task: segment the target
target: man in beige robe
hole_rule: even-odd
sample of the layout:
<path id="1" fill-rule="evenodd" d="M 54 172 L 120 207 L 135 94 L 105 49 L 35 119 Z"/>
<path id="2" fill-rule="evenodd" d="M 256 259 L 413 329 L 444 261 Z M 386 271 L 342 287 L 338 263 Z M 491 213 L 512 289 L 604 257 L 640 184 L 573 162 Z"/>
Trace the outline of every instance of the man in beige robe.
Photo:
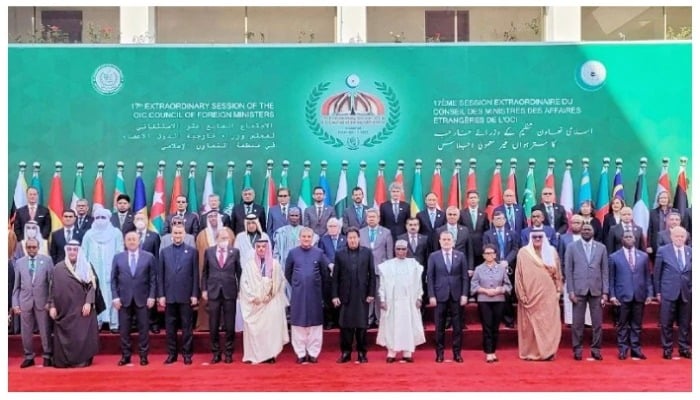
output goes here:
<path id="1" fill-rule="evenodd" d="M 239 295 L 240 307 L 243 320 L 243 361 L 247 363 L 275 363 L 276 358 L 282 350 L 284 345 L 289 342 L 289 335 L 285 313 L 288 302 L 284 292 L 286 282 L 283 269 L 277 260 L 273 258 L 268 239 L 258 239 L 255 243 L 255 255 L 242 262 L 241 286 Z"/>
<path id="2" fill-rule="evenodd" d="M 377 334 L 377 344 L 387 348 L 386 363 L 392 363 L 396 361 L 396 355 L 400 350 L 402 353 L 402 360 L 406 362 L 413 362 L 412 354 L 416 346 L 426 342 L 420 311 L 423 293 L 421 279 L 423 268 L 414 258 L 407 258 L 408 244 L 406 240 L 397 240 L 394 247 L 396 257 L 378 265 L 379 279 L 378 297 L 382 311 Z"/>
<path id="3" fill-rule="evenodd" d="M 523 360 L 542 360 L 549 361 L 553 359 L 558 349 L 561 337 L 561 326 L 559 302 L 562 288 L 562 282 L 560 260 L 554 247 L 550 245 L 544 232 L 540 230 L 532 230 L 530 234 L 530 240 L 528 245 L 518 251 L 515 278 L 515 289 L 519 300 L 517 317 L 519 357 Z"/>

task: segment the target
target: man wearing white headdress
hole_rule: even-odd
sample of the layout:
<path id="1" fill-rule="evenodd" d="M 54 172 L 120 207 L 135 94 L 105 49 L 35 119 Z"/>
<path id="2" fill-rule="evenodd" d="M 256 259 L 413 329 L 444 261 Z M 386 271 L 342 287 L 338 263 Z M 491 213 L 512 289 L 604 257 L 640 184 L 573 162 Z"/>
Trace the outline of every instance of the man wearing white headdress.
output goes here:
<path id="1" fill-rule="evenodd" d="M 14 250 L 13 261 L 18 259 L 27 255 L 26 246 L 26 239 L 31 238 L 36 239 L 39 244 L 38 254 L 45 255 L 49 255 L 47 240 L 43 238 L 38 224 L 33 220 L 27 222 L 24 226 L 24 239 L 18 242 Z"/>
<path id="2" fill-rule="evenodd" d="M 257 216 L 251 213 L 246 216 L 245 221 L 245 230 L 237 234 L 234 241 L 234 248 L 238 249 L 240 253 L 240 257 L 241 265 L 245 265 L 249 259 L 253 259 L 255 255 L 255 243 L 260 239 L 270 241 L 269 236 L 263 231 L 262 226 Z M 244 327 L 240 302 L 240 295 L 237 301 L 235 330 L 238 332 L 242 332 Z"/>
<path id="3" fill-rule="evenodd" d="M 64 246 L 66 258 L 55 266 L 51 288 L 48 301 L 49 305 L 49 316 L 54 320 L 53 341 L 53 350 L 54 366 L 58 368 L 79 367 L 85 367 L 91 364 L 94 356 L 98 351 L 98 329 L 96 317 L 96 280 L 91 266 L 80 248 L 80 243 L 76 240 L 72 240 Z"/>
<path id="4" fill-rule="evenodd" d="M 551 246 L 543 229 L 530 231 L 529 244 L 518 251 L 515 275 L 515 289 L 519 300 L 517 318 L 519 357 L 525 360 L 542 360 L 549 361 L 554 359 L 561 337 L 561 326 L 559 302 L 562 288 L 561 264 L 555 248 Z"/>
<path id="5" fill-rule="evenodd" d="M 94 267 L 105 303 L 108 305 L 112 305 L 111 284 L 111 273 L 112 261 L 115 255 L 124 251 L 124 242 L 121 230 L 113 226 L 110 221 L 111 212 L 97 204 L 93 209 L 93 213 L 94 221 L 91 229 L 86 232 L 81 243 L 81 248 L 90 264 Z M 118 310 L 110 306 L 101 313 L 97 315 L 98 327 L 102 328 L 103 324 L 108 323 L 111 333 L 119 334 Z"/>
<path id="6" fill-rule="evenodd" d="M 255 255 L 243 263 L 240 294 L 239 296 L 242 316 L 244 322 L 243 341 L 244 356 L 242 361 L 250 363 L 274 363 L 276 358 L 282 350 L 284 345 L 289 342 L 289 335 L 285 313 L 288 302 L 284 292 L 286 281 L 282 266 L 272 255 L 269 242 L 265 239 L 258 239 L 255 244 Z"/>

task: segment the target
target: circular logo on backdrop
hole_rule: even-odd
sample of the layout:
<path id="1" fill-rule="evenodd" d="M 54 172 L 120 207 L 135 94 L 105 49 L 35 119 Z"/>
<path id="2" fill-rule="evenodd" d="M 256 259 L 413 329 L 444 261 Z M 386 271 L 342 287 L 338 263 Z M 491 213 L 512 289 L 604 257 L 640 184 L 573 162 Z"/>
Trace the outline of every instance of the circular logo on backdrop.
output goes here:
<path id="1" fill-rule="evenodd" d="M 105 95 L 113 95 L 120 91 L 123 85 L 123 76 L 121 70 L 116 65 L 110 64 L 103 64 L 96 69 L 92 76 L 92 84 L 94 89 L 99 93 Z"/>
<path id="2" fill-rule="evenodd" d="M 312 90 L 306 102 L 305 112 L 307 124 L 312 134 L 325 144 L 338 148 L 344 147 L 350 150 L 357 150 L 363 147 L 373 147 L 379 145 L 390 137 L 394 132 L 398 124 L 400 113 L 399 101 L 393 89 L 384 82 L 376 81 L 363 85 L 359 75 L 352 73 L 334 82 L 321 82 Z"/>
<path id="3" fill-rule="evenodd" d="M 576 83 L 583 89 L 589 91 L 595 91 L 600 89 L 605 83 L 607 77 L 607 73 L 605 65 L 599 61 L 593 60 L 589 60 L 581 65 L 576 72 Z"/>

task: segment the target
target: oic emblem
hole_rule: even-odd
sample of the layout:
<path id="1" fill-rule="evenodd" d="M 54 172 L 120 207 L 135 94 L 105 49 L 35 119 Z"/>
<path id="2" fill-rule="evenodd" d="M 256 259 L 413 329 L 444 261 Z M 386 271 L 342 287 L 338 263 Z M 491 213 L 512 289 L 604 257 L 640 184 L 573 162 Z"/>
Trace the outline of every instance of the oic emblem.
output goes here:
<path id="1" fill-rule="evenodd" d="M 604 85 L 607 77 L 607 71 L 605 65 L 599 61 L 593 60 L 589 60 L 581 65 L 576 71 L 575 76 L 576 83 L 584 90 L 589 91 L 597 91 Z"/>
<path id="2" fill-rule="evenodd" d="M 113 95 L 120 91 L 123 85 L 123 76 L 121 70 L 116 65 L 110 64 L 103 64 L 96 69 L 92 76 L 92 87 L 99 93 L 105 95 Z"/>
<path id="3" fill-rule="evenodd" d="M 364 86 L 358 74 L 350 74 L 340 83 L 323 82 L 314 87 L 307 100 L 305 110 L 307 124 L 313 135 L 324 143 L 336 148 L 344 147 L 350 150 L 357 150 L 363 147 L 373 147 L 381 144 L 393 134 L 398 124 L 400 113 L 400 106 L 396 95 L 392 88 L 383 82 L 374 82 Z"/>

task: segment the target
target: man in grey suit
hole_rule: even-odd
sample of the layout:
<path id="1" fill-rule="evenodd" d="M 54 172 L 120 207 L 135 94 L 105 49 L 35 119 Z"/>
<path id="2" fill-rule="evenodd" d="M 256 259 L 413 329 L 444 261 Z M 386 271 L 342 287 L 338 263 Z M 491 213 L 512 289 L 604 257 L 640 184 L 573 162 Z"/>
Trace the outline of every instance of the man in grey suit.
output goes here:
<path id="1" fill-rule="evenodd" d="M 123 366 L 131 363 L 132 346 L 130 333 L 131 321 L 135 317 L 139 336 L 139 346 L 140 366 L 148 365 L 149 339 L 149 310 L 155 305 L 156 289 L 156 272 L 157 264 L 155 256 L 150 252 L 139 249 L 140 243 L 140 236 L 135 230 L 126 234 L 124 240 L 126 251 L 116 254 L 112 262 L 111 281 L 112 302 L 119 315 L 119 329 L 122 355 L 118 365 Z"/>
<path id="2" fill-rule="evenodd" d="M 608 253 L 604 245 L 593 240 L 594 230 L 590 224 L 583 224 L 581 231 L 581 240 L 574 242 L 567 247 L 565 254 L 565 265 L 566 287 L 568 295 L 573 305 L 572 340 L 574 359 L 578 361 L 582 360 L 582 346 L 586 305 L 588 305 L 591 314 L 592 330 L 591 355 L 595 360 L 603 360 L 600 352 L 602 341 L 602 308 L 608 299 L 609 287 Z"/>
<path id="3" fill-rule="evenodd" d="M 324 200 L 326 195 L 325 191 L 322 187 L 318 186 L 313 189 L 313 195 L 314 205 L 308 207 L 304 210 L 303 221 L 303 225 L 309 227 L 321 238 L 325 234 L 327 229 L 326 225 L 329 218 L 337 216 L 336 215 L 333 207 L 324 204 Z"/>
<path id="4" fill-rule="evenodd" d="M 52 366 L 52 345 L 47 303 L 54 265 L 50 257 L 38 254 L 39 244 L 36 239 L 30 238 L 25 240 L 27 255 L 18 259 L 14 264 L 15 274 L 14 285 L 12 293 L 12 304 L 15 314 L 20 314 L 21 326 L 21 335 L 25 358 L 20 367 L 25 368 L 35 365 L 32 336 L 35 323 L 38 327 L 41 338 L 42 346 L 43 366 L 47 367 Z"/>
<path id="5" fill-rule="evenodd" d="M 373 208 L 366 211 L 366 216 L 367 226 L 360 230 L 360 245 L 371 249 L 373 254 L 374 268 L 376 274 L 378 275 L 377 266 L 387 260 L 393 258 L 393 240 L 390 231 L 386 228 L 379 225 L 379 211 Z M 378 302 L 373 302 L 374 304 L 370 305 L 369 314 L 369 324 L 370 328 L 377 328 L 381 311 Z M 379 282 L 377 277 L 376 287 L 379 288 Z"/>
<path id="6" fill-rule="evenodd" d="M 686 245 L 687 231 L 680 225 L 671 230 L 672 243 L 659 248 L 656 255 L 653 279 L 654 287 L 660 306 L 661 339 L 664 359 L 671 359 L 673 347 L 673 325 L 674 321 L 678 322 L 679 330 L 678 337 L 679 353 L 681 357 L 691 359 L 691 352 L 689 338 L 689 333 L 692 310 L 692 256 L 691 247 Z"/>
<path id="7" fill-rule="evenodd" d="M 369 207 L 363 204 L 364 194 L 363 188 L 358 187 L 352 189 L 352 196 L 353 203 L 349 205 L 343 212 L 342 219 L 343 224 L 342 226 L 343 234 L 346 234 L 349 227 L 355 227 L 359 229 L 367 226 L 365 214 Z"/>

